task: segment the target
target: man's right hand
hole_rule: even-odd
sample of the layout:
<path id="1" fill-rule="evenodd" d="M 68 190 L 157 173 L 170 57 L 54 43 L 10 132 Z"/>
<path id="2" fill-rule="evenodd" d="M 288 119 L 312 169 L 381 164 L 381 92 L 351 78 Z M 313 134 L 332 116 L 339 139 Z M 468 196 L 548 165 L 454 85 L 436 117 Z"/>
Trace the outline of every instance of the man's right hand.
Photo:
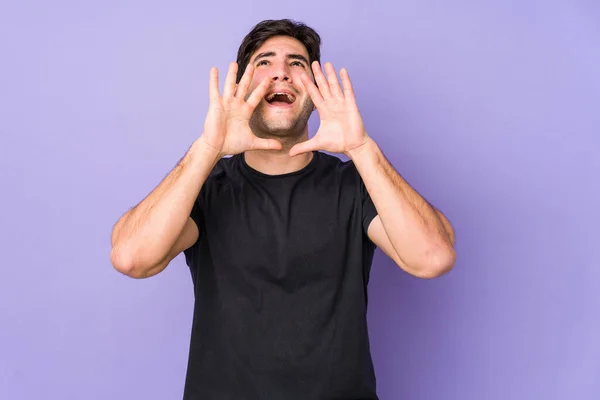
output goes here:
<path id="1" fill-rule="evenodd" d="M 254 70 L 253 66 L 249 64 L 236 88 L 236 77 L 238 66 L 235 62 L 230 64 L 224 87 L 224 94 L 220 95 L 218 83 L 218 71 L 216 67 L 211 68 L 209 92 L 210 96 L 209 108 L 204 125 L 204 131 L 200 139 L 216 151 L 222 156 L 236 154 L 251 150 L 279 150 L 283 147 L 278 140 L 258 138 L 254 135 L 249 125 L 250 118 L 255 109 L 265 96 L 269 85 L 269 79 L 265 78 L 247 97 Z"/>
<path id="2" fill-rule="evenodd" d="M 270 81 L 265 80 L 252 91 L 251 95 L 247 96 L 253 73 L 252 65 L 248 68 L 236 89 L 235 79 L 238 65 L 234 63 L 229 68 L 223 96 L 219 95 L 218 80 L 218 71 L 213 67 L 210 77 L 210 103 L 203 134 L 197 139 L 180 162 L 156 188 L 137 205 L 123 215 L 114 226 L 111 238 L 111 261 L 115 269 L 126 275 L 136 278 L 145 278 L 159 273 L 180 253 L 194 244 L 198 237 L 202 227 L 195 224 L 190 215 L 199 192 L 216 163 L 222 156 L 236 154 L 251 150 L 275 150 L 283 148 L 277 140 L 259 138 L 254 135 L 249 126 L 250 117 L 265 95 Z"/>

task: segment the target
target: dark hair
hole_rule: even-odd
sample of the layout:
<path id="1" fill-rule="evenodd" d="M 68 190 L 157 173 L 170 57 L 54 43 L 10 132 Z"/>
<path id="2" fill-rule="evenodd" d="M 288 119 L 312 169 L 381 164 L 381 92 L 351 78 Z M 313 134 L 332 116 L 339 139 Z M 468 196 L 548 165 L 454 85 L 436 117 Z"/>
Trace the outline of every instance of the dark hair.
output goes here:
<path id="1" fill-rule="evenodd" d="M 289 19 L 283 19 L 279 20 L 265 20 L 257 24 L 244 38 L 238 50 L 237 57 L 238 69 L 236 82 L 239 82 L 249 62 L 251 55 L 266 41 L 272 37 L 277 36 L 288 36 L 298 40 L 303 44 L 307 51 L 310 63 L 316 61 L 320 62 L 320 53 L 321 39 L 318 33 L 312 28 L 301 22 L 294 21 Z"/>

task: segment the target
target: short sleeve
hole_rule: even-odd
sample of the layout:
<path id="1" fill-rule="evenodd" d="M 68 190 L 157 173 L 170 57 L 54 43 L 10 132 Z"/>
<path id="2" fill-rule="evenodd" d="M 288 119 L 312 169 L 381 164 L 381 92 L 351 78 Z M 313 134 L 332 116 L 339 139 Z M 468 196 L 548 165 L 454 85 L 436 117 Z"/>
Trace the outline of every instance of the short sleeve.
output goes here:
<path id="1" fill-rule="evenodd" d="M 210 196 L 210 192 L 214 190 L 215 182 L 222 173 L 223 171 L 221 159 L 215 166 L 205 181 L 193 205 L 189 215 L 198 228 L 199 234 L 198 238 L 194 244 L 183 252 L 184 253 L 187 265 L 191 268 L 193 276 L 195 274 L 195 270 L 199 262 L 200 256 L 200 243 L 206 233 L 205 230 L 205 213 L 207 200 Z"/>
<path id="2" fill-rule="evenodd" d="M 224 169 L 223 168 L 223 159 L 220 159 L 209 174 L 201 188 L 190 213 L 190 218 L 194 221 L 200 232 L 201 236 L 205 220 L 204 214 L 206 205 L 211 196 L 211 192 L 214 192 L 215 188 L 222 177 Z"/>
<path id="3" fill-rule="evenodd" d="M 369 226 L 372 221 L 378 214 L 374 204 L 361 177 L 359 175 L 360 193 L 362 204 L 362 221 L 363 229 L 366 236 Z"/>
<path id="4" fill-rule="evenodd" d="M 190 213 L 190 217 L 195 223 L 199 230 L 202 226 L 204 221 L 204 217 L 201 205 L 200 204 L 200 196 L 198 196 L 198 197 L 194 203 L 194 204 Z"/>
<path id="5" fill-rule="evenodd" d="M 199 234 L 198 238 L 194 244 L 188 248 L 184 250 L 184 254 L 186 263 L 191 270 L 193 278 L 195 279 L 195 268 L 198 263 L 199 253 L 199 243 L 204 230 L 203 228 L 204 222 L 204 214 L 202 208 L 200 204 L 200 197 L 199 195 L 194 204 L 190 213 L 190 217 L 194 222 L 198 228 Z"/>
<path id="6" fill-rule="evenodd" d="M 348 161 L 349 171 L 351 171 L 352 179 L 354 185 L 354 189 L 357 197 L 356 201 L 360 203 L 359 205 L 362 229 L 364 234 L 368 237 L 368 229 L 372 221 L 378 214 L 374 204 L 362 178 L 356 166 L 352 161 Z"/>

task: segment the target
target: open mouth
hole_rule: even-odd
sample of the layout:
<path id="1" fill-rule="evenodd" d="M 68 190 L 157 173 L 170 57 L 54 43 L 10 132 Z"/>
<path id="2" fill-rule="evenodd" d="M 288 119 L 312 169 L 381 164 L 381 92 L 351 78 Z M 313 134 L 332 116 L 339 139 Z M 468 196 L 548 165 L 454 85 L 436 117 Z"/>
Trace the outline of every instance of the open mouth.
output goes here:
<path id="1" fill-rule="evenodd" d="M 273 92 L 266 96 L 265 99 L 269 104 L 274 105 L 278 105 L 282 106 L 286 105 L 290 105 L 294 103 L 296 99 L 294 95 L 290 93 L 280 92 Z"/>

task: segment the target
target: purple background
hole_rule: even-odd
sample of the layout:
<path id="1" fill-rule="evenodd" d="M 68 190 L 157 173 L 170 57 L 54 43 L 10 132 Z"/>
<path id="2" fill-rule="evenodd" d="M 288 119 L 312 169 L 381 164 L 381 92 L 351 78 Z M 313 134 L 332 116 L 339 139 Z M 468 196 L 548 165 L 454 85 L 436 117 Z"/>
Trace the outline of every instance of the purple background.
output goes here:
<path id="1" fill-rule="evenodd" d="M 418 0 L 371 3 L 355 1 L 251 2 L 152 1 L 54 2 L 8 0 L 0 5 L 0 241 L 2 249 L 0 288 L 0 399 L 181 399 L 193 307 L 192 281 L 181 255 L 163 274 L 147 280 L 132 280 L 111 269 L 109 238 L 115 219 L 149 192 L 170 170 L 201 131 L 207 105 L 209 67 L 226 68 L 244 34 L 260 19 L 290 17 L 308 22 L 324 36 L 323 60 L 349 68 L 367 127 L 397 169 L 422 194 L 445 212 L 456 228 L 458 259 L 455 269 L 444 278 L 428 281 L 411 278 L 377 252 L 370 287 L 370 332 L 382 400 L 509 400 L 600 399 L 600 307 L 598 245 L 600 212 L 600 4 L 596 1 L 431 1 Z M 311 119 L 313 133 L 319 117 Z"/>

